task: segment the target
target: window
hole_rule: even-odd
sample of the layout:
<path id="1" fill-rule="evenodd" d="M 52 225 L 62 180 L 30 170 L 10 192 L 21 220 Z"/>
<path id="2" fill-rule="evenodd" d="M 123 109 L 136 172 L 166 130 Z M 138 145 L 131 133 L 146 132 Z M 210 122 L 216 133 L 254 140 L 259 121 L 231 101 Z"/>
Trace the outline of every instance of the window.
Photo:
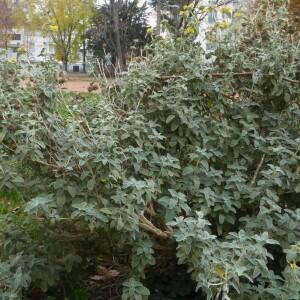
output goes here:
<path id="1" fill-rule="evenodd" d="M 79 66 L 75 65 L 73 67 L 73 72 L 79 72 L 80 70 Z"/>
<path id="2" fill-rule="evenodd" d="M 21 34 L 12 34 L 12 38 L 10 39 L 15 40 L 21 40 Z"/>

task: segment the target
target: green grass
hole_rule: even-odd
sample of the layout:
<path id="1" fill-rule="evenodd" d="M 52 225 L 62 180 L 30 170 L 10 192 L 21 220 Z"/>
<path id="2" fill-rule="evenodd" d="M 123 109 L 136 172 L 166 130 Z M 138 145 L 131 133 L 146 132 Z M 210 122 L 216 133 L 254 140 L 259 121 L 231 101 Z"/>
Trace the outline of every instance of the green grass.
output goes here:
<path id="1" fill-rule="evenodd" d="M 22 199 L 20 194 L 16 191 L 0 191 L 0 214 L 8 214 L 6 213 L 12 212 L 21 206 L 22 206 Z"/>
<path id="2" fill-rule="evenodd" d="M 20 230 L 24 232 L 24 234 L 28 234 L 32 240 L 39 240 L 43 239 L 44 233 L 35 221 L 33 221 L 31 217 L 27 215 L 24 211 L 24 202 L 21 196 L 18 191 L 5 191 L 1 190 L 0 193 L 0 231 L 5 228 L 8 224 L 12 225 L 15 229 Z"/>
<path id="3" fill-rule="evenodd" d="M 60 100 L 61 100 L 58 105 L 57 112 L 60 117 L 61 118 L 65 121 L 68 121 L 70 119 L 78 114 L 78 112 L 74 111 L 72 107 L 73 105 L 78 104 L 81 106 L 90 107 L 94 107 L 100 100 L 101 102 L 101 97 L 99 94 L 95 94 L 87 92 L 80 92 L 80 93 L 69 91 L 62 91 L 61 93 Z"/>

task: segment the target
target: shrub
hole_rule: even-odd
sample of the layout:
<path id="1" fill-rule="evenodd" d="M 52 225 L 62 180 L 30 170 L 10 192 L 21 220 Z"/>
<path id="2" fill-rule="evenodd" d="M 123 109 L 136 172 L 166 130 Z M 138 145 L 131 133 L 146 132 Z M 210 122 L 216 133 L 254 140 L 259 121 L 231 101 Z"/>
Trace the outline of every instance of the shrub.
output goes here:
<path id="1" fill-rule="evenodd" d="M 260 22 L 260 9 L 254 19 L 244 14 L 228 26 L 217 24 L 207 34 L 214 48 L 207 58 L 197 37 L 195 18 L 184 14 L 184 27 L 178 36 L 164 39 L 154 38 L 147 60 L 131 66 L 128 74 L 105 89 L 98 102 L 79 99 L 62 104 L 60 94 L 56 89 L 51 67 L 44 67 L 33 79 L 35 88 L 27 90 L 1 82 L 1 190 L 18 192 L 24 204 L 18 212 L 18 218 L 12 218 L 13 212 L 3 215 L 0 229 L 2 233 L 0 281 L 4 299 L 18 299 L 25 291 L 46 290 L 79 268 L 81 276 L 100 284 L 107 279 L 116 287 L 123 283 L 123 299 L 147 299 L 150 293 L 144 282 L 154 266 L 159 268 L 172 260 L 176 252 L 177 263 L 185 266 L 199 289 L 209 299 L 299 299 L 300 213 L 298 199 L 300 191 L 299 122 L 299 48 L 286 32 L 287 11 L 283 5 L 275 14 L 273 10 L 264 11 L 264 23 Z M 205 14 L 205 8 L 199 7 L 198 13 Z M 93 268 L 87 270 L 89 262 Z"/>

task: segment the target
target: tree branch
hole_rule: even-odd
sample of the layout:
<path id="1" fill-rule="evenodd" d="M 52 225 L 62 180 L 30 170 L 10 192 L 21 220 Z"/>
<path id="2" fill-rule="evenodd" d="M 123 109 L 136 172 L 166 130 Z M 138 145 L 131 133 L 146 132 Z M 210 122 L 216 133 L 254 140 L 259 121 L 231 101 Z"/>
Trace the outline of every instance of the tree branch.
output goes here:
<path id="1" fill-rule="evenodd" d="M 264 153 L 256 169 L 253 177 L 251 181 L 251 185 L 254 185 L 257 177 L 264 161 L 265 155 Z"/>
<path id="2" fill-rule="evenodd" d="M 170 237 L 171 232 L 169 231 L 163 231 L 155 226 L 155 225 L 144 216 L 143 213 L 141 213 L 139 219 L 139 227 L 140 227 L 146 231 L 150 232 L 159 237 L 166 239 Z"/>
<path id="3" fill-rule="evenodd" d="M 297 84 L 299 84 L 300 82 L 299 80 L 295 80 L 288 78 L 284 77 L 283 80 L 285 80 L 285 81 Z"/>
<path id="4" fill-rule="evenodd" d="M 239 72 L 235 73 L 232 73 L 232 76 L 235 77 L 246 77 L 251 76 L 255 73 L 253 72 Z M 221 78 L 225 77 L 228 73 L 209 73 L 211 74 L 206 74 L 205 77 L 208 77 Z M 161 75 L 160 78 L 162 80 L 166 80 L 174 78 L 184 78 L 184 76 L 180 75 Z M 300 81 L 291 79 L 286 77 L 284 77 L 283 80 L 288 82 L 297 84 L 300 83 Z"/>

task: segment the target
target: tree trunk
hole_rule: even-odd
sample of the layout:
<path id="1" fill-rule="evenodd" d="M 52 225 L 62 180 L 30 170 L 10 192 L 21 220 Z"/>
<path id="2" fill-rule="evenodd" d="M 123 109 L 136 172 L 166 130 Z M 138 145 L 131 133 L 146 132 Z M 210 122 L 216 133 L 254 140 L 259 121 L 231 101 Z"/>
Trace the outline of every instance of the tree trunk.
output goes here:
<path id="1" fill-rule="evenodd" d="M 157 14 L 156 23 L 156 34 L 159 35 L 161 34 L 161 16 L 162 12 L 161 14 L 162 5 L 161 0 L 157 0 L 156 7 L 156 16 Z"/>
<path id="2" fill-rule="evenodd" d="M 84 35 L 83 42 L 83 72 L 86 73 L 86 42 L 85 37 Z"/>
<path id="3" fill-rule="evenodd" d="M 118 3 L 115 2 L 115 0 L 110 0 L 111 8 L 112 6 L 113 23 L 115 35 L 115 40 L 117 55 L 117 62 L 122 70 L 123 68 L 125 63 L 123 60 L 123 55 L 122 51 L 120 34 L 119 21 L 119 14 L 118 16 L 119 10 Z"/>
<path id="4" fill-rule="evenodd" d="M 6 34 L 5 35 L 4 40 L 5 38 L 4 42 L 4 46 L 7 53 L 8 50 L 8 38 Z"/>
<path id="5" fill-rule="evenodd" d="M 63 61 L 64 70 L 67 72 L 68 72 L 68 61 Z"/>
<path id="6" fill-rule="evenodd" d="M 8 50 L 9 36 L 8 32 L 8 28 L 5 26 L 4 33 L 4 42 L 6 53 Z"/>

